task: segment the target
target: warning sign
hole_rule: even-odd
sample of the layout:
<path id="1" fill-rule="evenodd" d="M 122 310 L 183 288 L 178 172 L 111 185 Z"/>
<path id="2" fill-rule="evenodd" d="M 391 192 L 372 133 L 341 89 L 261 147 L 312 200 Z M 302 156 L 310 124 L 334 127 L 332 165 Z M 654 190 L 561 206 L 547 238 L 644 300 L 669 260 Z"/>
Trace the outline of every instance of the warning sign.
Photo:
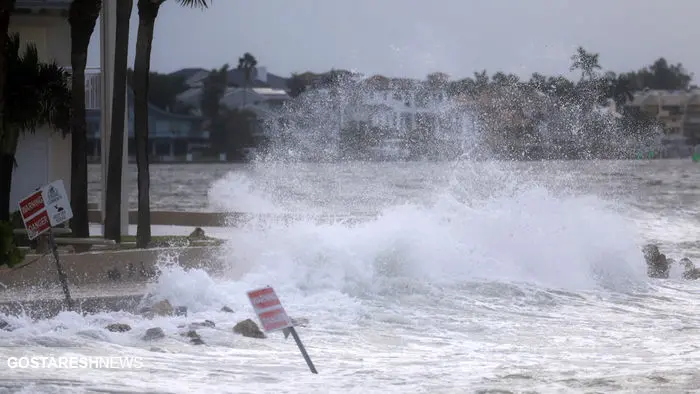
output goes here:
<path id="1" fill-rule="evenodd" d="M 42 195 L 41 190 L 38 190 L 30 195 L 19 202 L 20 212 L 24 221 L 25 221 L 41 210 L 45 209 L 45 206 Z"/>
<path id="2" fill-rule="evenodd" d="M 27 231 L 28 237 L 30 240 L 37 237 L 51 228 L 49 217 L 45 209 L 40 212 L 40 213 L 34 216 L 25 223 Z"/>
<path id="3" fill-rule="evenodd" d="M 68 197 L 62 180 L 58 180 L 39 189 L 20 201 L 19 206 L 22 217 L 30 239 L 34 239 L 44 232 L 71 219 L 73 215 Z"/>
<path id="4" fill-rule="evenodd" d="M 265 287 L 265 288 L 254 290 L 247 293 L 255 312 L 258 316 L 265 332 L 270 332 L 280 330 L 287 328 L 293 327 L 291 320 L 284 309 L 279 299 L 271 287 Z"/>

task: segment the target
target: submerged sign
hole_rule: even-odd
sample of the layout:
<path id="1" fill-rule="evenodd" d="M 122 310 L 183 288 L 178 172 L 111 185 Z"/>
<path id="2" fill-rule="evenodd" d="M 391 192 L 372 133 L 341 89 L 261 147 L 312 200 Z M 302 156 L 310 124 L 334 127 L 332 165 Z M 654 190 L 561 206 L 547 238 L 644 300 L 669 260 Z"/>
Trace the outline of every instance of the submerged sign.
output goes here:
<path id="1" fill-rule="evenodd" d="M 289 317 L 281 304 L 279 299 L 271 287 L 268 287 L 247 292 L 248 297 L 266 332 L 271 332 L 292 327 L 293 325 Z"/>
<path id="2" fill-rule="evenodd" d="M 275 292 L 270 286 L 264 288 L 248 291 L 247 294 L 250 301 L 266 332 L 270 332 L 279 330 L 283 330 L 286 338 L 291 333 L 310 370 L 314 374 L 318 373 L 297 333 L 291 320 L 282 306 L 280 301 Z"/>

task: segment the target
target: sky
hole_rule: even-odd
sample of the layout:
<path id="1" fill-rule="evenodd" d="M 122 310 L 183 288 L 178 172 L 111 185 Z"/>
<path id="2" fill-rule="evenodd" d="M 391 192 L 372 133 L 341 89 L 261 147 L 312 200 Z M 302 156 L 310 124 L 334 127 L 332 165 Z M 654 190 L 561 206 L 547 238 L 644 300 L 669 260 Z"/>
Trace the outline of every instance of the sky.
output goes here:
<path id="1" fill-rule="evenodd" d="M 700 76 L 700 26 L 696 19 L 700 12 L 700 0 L 333 0 L 211 0 L 211 8 L 204 10 L 183 8 L 174 0 L 162 4 L 156 25 L 152 56 L 152 71 L 170 72 L 186 67 L 217 68 L 227 62 L 234 68 L 243 52 L 251 52 L 268 71 L 281 76 L 307 71 L 323 72 L 335 68 L 354 70 L 368 75 L 381 74 L 389 76 L 421 78 L 432 72 L 441 71 L 456 79 L 472 76 L 474 71 L 485 69 L 492 73 L 502 71 L 528 77 L 533 73 L 575 75 L 569 72 L 570 58 L 578 45 L 600 54 L 600 62 L 604 69 L 619 72 L 642 68 L 662 56 L 672 63 L 680 62 L 691 72 Z M 89 66 L 99 66 L 99 26 L 90 46 Z M 130 35 L 131 44 L 129 64 L 132 68 L 138 20 L 135 6 Z"/>

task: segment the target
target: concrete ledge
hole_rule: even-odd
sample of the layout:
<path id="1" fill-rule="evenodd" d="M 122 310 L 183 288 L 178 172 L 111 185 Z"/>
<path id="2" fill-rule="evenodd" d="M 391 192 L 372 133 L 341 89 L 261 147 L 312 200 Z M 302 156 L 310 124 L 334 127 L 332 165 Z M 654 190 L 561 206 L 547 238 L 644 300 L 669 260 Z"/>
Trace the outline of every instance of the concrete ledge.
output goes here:
<path id="1" fill-rule="evenodd" d="M 60 256 L 61 263 L 68 277 L 70 286 L 80 286 L 92 284 L 144 283 L 156 276 L 157 264 L 167 256 L 176 261 L 184 268 L 202 268 L 212 273 L 219 272 L 222 267 L 221 256 L 225 254 L 217 247 L 183 247 L 179 248 L 165 248 L 91 252 L 75 254 L 65 254 Z M 0 271 L 0 294 L 3 286 L 7 290 L 25 289 L 34 286 L 50 288 L 59 284 L 53 256 L 49 255 L 28 255 L 24 260 L 30 263 L 14 269 L 7 269 Z"/>
<path id="2" fill-rule="evenodd" d="M 165 211 L 151 211 L 151 224 L 156 225 L 165 225 L 199 227 L 225 227 L 236 226 L 247 222 L 255 218 L 259 219 L 286 222 L 291 222 L 304 219 L 312 219 L 319 222 L 331 222 L 342 221 L 355 222 L 370 219 L 377 215 L 354 215 L 350 216 L 322 215 L 278 214 L 269 213 L 267 214 L 258 214 L 238 212 L 227 213 L 221 212 L 187 212 Z M 90 223 L 102 223 L 101 211 L 97 210 L 90 210 L 88 213 Z M 138 211 L 129 211 L 129 224 L 137 224 Z"/>

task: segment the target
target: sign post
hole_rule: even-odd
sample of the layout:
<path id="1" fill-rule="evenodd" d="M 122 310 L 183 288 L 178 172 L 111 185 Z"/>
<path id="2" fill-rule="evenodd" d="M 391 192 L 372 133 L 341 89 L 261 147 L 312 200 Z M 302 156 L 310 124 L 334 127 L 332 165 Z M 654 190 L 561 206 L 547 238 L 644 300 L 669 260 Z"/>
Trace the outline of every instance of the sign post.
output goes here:
<path id="1" fill-rule="evenodd" d="M 57 180 L 37 190 L 19 202 L 20 212 L 27 231 L 28 238 L 32 240 L 38 237 L 42 234 L 48 232 L 49 241 L 53 254 L 59 279 L 62 286 L 66 301 L 69 310 L 73 310 L 73 304 L 68 285 L 67 277 L 60 263 L 57 247 L 52 230 L 52 227 L 63 223 L 71 219 L 73 215 L 67 195 L 62 180 Z"/>
<path id="2" fill-rule="evenodd" d="M 273 288 L 268 287 L 247 292 L 248 297 L 265 331 L 268 332 L 283 330 L 286 338 L 290 332 L 293 337 L 311 372 L 318 375 L 317 371 L 297 333 L 293 324 L 283 307 Z"/>

